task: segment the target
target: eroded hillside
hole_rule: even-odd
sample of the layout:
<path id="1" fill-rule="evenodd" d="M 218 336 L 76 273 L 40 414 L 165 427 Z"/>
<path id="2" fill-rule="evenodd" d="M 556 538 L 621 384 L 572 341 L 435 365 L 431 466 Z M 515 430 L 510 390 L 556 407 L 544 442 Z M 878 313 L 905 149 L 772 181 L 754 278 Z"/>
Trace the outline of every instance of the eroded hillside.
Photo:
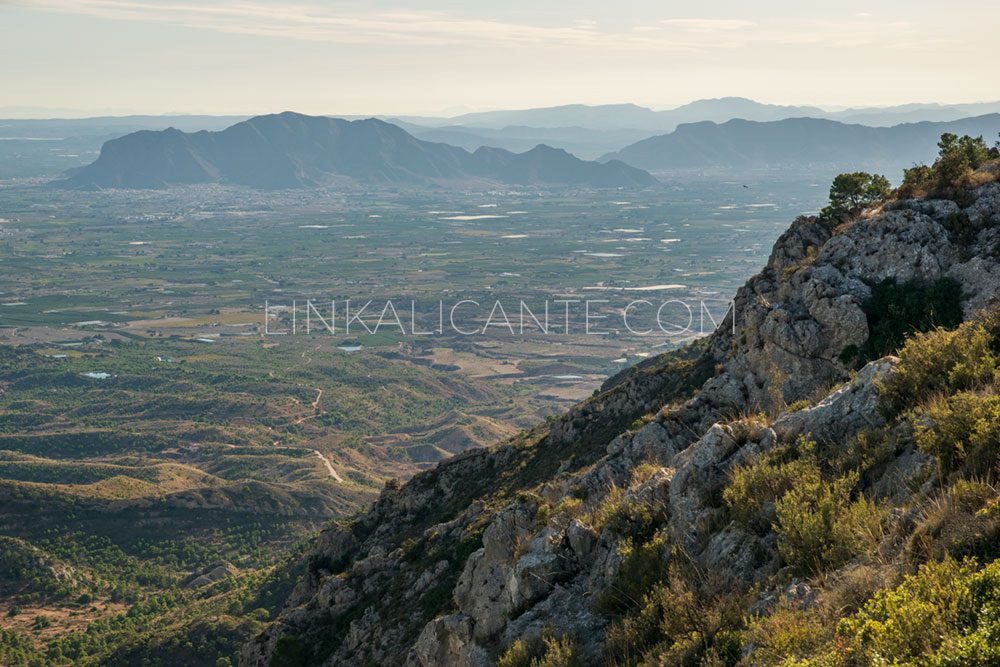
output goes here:
<path id="1" fill-rule="evenodd" d="M 388 485 L 371 511 L 351 524 L 328 527 L 308 557 L 307 571 L 276 622 L 245 646 L 241 665 L 296 664 L 359 665 L 777 664 L 818 655 L 819 664 L 868 664 L 877 655 L 894 657 L 892 642 L 854 631 L 869 619 L 885 624 L 916 598 L 907 589 L 959 566 L 944 556 L 993 558 L 994 455 L 988 428 L 973 429 L 991 421 L 994 356 L 1000 337 L 994 318 L 911 340 L 897 358 L 880 356 L 900 344 L 899 333 L 976 317 L 1000 293 L 1000 183 L 952 191 L 950 199 L 903 199 L 886 204 L 877 214 L 847 223 L 800 217 L 777 242 L 765 268 L 738 291 L 733 312 L 693 359 L 665 358 L 617 378 L 600 393 L 557 420 L 496 447 L 462 453 L 400 485 Z M 976 631 L 943 615 L 936 640 L 906 650 L 922 655 Z M 989 574 L 970 562 L 958 581 L 968 590 Z M 946 424 L 964 434 L 963 446 L 947 447 Z M 952 401 L 966 401 L 975 419 L 962 422 Z M 976 182 L 995 180 L 988 166 Z"/>

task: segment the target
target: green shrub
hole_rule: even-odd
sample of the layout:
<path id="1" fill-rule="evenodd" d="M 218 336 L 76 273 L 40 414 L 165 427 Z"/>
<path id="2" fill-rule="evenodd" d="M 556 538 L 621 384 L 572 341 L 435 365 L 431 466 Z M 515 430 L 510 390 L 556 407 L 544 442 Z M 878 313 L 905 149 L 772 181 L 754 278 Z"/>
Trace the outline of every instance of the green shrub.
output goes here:
<path id="1" fill-rule="evenodd" d="M 903 182 L 894 194 L 899 199 L 905 199 L 916 198 L 924 196 L 933 188 L 934 182 L 934 172 L 932 168 L 926 165 L 917 165 L 903 171 Z"/>
<path id="2" fill-rule="evenodd" d="M 665 508 L 628 499 L 622 489 L 616 487 L 612 489 L 600 510 L 600 517 L 604 527 L 608 528 L 613 534 L 619 537 L 633 540 L 640 544 L 650 541 L 654 536 L 659 526 L 665 522 Z"/>
<path id="3" fill-rule="evenodd" d="M 898 199 L 913 198 L 927 195 L 935 197 L 954 197 L 960 189 L 978 185 L 989 180 L 995 180 L 992 174 L 987 174 L 985 179 L 977 179 L 976 170 L 985 164 L 1000 157 L 996 148 L 988 148 L 982 137 L 959 136 L 945 132 L 938 143 L 939 153 L 933 166 L 920 165 L 904 170 L 903 182 L 893 195 Z"/>
<path id="4" fill-rule="evenodd" d="M 752 662 L 767 667 L 774 665 L 808 667 L 883 665 L 953 667 L 985 667 L 1000 664 L 1000 563 L 995 562 L 978 571 L 975 560 L 967 560 L 962 565 L 946 556 L 942 561 L 926 563 L 896 587 L 878 592 L 856 612 L 834 623 L 822 609 L 803 611 L 779 606 L 771 616 L 751 619 L 746 635 L 756 647 Z"/>
<path id="5" fill-rule="evenodd" d="M 996 383 L 999 369 L 997 353 L 1000 328 L 1000 318 L 995 311 L 976 321 L 964 324 L 956 331 L 936 330 L 915 335 L 897 352 L 900 360 L 895 372 L 885 382 L 880 394 L 880 409 L 887 418 L 895 417 L 908 409 L 921 405 L 935 394 L 942 393 L 949 394 L 961 391 L 981 389 Z"/>
<path id="6" fill-rule="evenodd" d="M 943 225 L 948 233 L 949 239 L 953 244 L 961 247 L 970 245 L 975 241 L 976 231 L 970 220 L 965 214 L 958 212 L 954 212 L 946 216 Z M 967 261 L 970 257 L 966 257 L 963 261 Z"/>
<path id="7" fill-rule="evenodd" d="M 597 597 L 593 605 L 596 612 L 608 616 L 624 613 L 642 605 L 644 597 L 666 578 L 670 570 L 670 566 L 666 551 L 666 541 L 661 537 L 646 543 L 637 543 L 628 538 L 619 548 L 621 561 L 613 581 L 604 592 Z"/>
<path id="8" fill-rule="evenodd" d="M 809 456 L 782 462 L 780 457 L 787 456 L 786 450 L 771 451 L 766 455 L 736 469 L 733 473 L 729 484 L 723 493 L 723 497 L 734 520 L 742 526 L 759 530 L 770 528 L 771 518 L 763 515 L 763 510 L 766 504 L 775 502 L 798 484 L 819 482 L 821 477 L 819 469 L 813 457 Z"/>
<path id="9" fill-rule="evenodd" d="M 1000 563 L 993 563 L 977 573 L 973 560 L 961 566 L 950 558 L 942 562 L 925 564 L 897 588 L 877 594 L 858 614 L 839 622 L 837 630 L 841 645 L 836 652 L 802 663 L 808 665 L 832 664 L 865 665 L 891 664 L 896 665 L 983 666 L 1000 664 Z"/>
<path id="10" fill-rule="evenodd" d="M 552 510 L 552 514 L 561 522 L 567 525 L 583 511 L 583 500 L 572 496 L 567 496 Z"/>
<path id="11" fill-rule="evenodd" d="M 565 634 L 561 639 L 549 638 L 544 639 L 546 649 L 543 655 L 537 660 L 532 660 L 531 667 L 583 667 L 583 663 L 578 653 L 575 641 Z"/>
<path id="12" fill-rule="evenodd" d="M 424 545 L 411 538 L 407 538 L 400 546 L 401 551 L 400 560 L 404 562 L 416 562 L 424 553 Z"/>
<path id="13" fill-rule="evenodd" d="M 914 561 L 939 560 L 949 556 L 955 558 L 974 557 L 989 561 L 1000 557 L 1000 515 L 996 512 L 997 500 L 997 491 L 990 485 L 978 480 L 959 480 L 948 489 L 940 493 L 925 509 L 908 542 L 910 559 Z"/>
<path id="14" fill-rule="evenodd" d="M 692 581 L 692 577 L 685 575 L 675 561 L 667 578 L 647 593 L 635 613 L 613 624 L 608 630 L 604 650 L 607 663 L 614 665 L 648 664 L 665 665 L 734 665 L 740 658 L 742 647 L 742 617 L 733 598 L 707 597 Z"/>
<path id="15" fill-rule="evenodd" d="M 547 524 L 552 514 L 552 506 L 545 502 L 541 502 L 538 506 L 535 517 L 535 524 L 537 528 L 542 528 Z"/>
<path id="16" fill-rule="evenodd" d="M 546 629 L 541 635 L 516 640 L 497 661 L 498 667 L 582 667 L 583 663 L 579 655 L 575 640 L 567 634 L 557 638 L 550 629 Z"/>
<path id="17" fill-rule="evenodd" d="M 629 486 L 634 487 L 642 484 L 646 482 L 654 476 L 658 472 L 659 468 L 651 463 L 641 463 L 633 468 L 629 477 Z"/>
<path id="18" fill-rule="evenodd" d="M 966 391 L 935 401 L 917 414 L 924 419 L 916 419 L 914 434 L 919 448 L 926 453 L 935 457 L 938 462 L 943 476 L 961 468 L 967 473 L 992 477 L 1000 451 L 1000 397 L 990 394 L 985 395 L 970 391 Z"/>
<path id="19" fill-rule="evenodd" d="M 949 490 L 952 502 L 963 512 L 972 513 L 977 512 L 990 500 L 996 497 L 995 491 L 987 484 L 978 480 L 963 480 L 956 481 Z"/>
<path id="20" fill-rule="evenodd" d="M 824 618 L 814 610 L 807 611 L 780 607 L 771 614 L 754 618 L 748 623 L 747 640 L 756 647 L 753 657 L 755 664 L 764 667 L 769 667 L 788 664 L 789 659 L 802 660 L 822 650 L 830 648 L 833 632 Z"/>
<path id="21" fill-rule="evenodd" d="M 913 336 L 899 352 L 900 361 L 895 372 L 885 381 L 880 394 L 880 409 L 887 419 L 904 415 L 913 422 L 915 439 L 920 449 L 937 459 L 942 476 L 958 471 L 992 478 L 1000 450 L 1000 398 L 996 395 L 1000 374 L 1000 313 L 993 311 L 952 331 L 937 330 Z"/>
<path id="22" fill-rule="evenodd" d="M 875 506 L 863 497 L 851 502 L 851 492 L 858 480 L 858 474 L 853 472 L 830 483 L 820 479 L 798 483 L 776 502 L 778 544 L 779 553 L 786 562 L 802 573 L 819 573 L 839 566 L 862 552 L 881 533 L 881 517 Z"/>
<path id="23" fill-rule="evenodd" d="M 858 471 L 862 484 L 867 485 L 873 483 L 881 476 L 879 472 L 883 466 L 891 461 L 897 450 L 896 440 L 898 436 L 894 432 L 891 436 L 884 428 L 870 428 L 858 432 L 848 443 L 846 449 L 838 452 L 835 468 L 841 474 L 845 474 L 852 470 Z"/>
<path id="24" fill-rule="evenodd" d="M 939 156 L 934 165 L 935 183 L 938 192 L 943 192 L 949 188 L 963 185 L 963 180 L 990 159 L 990 152 L 981 136 L 973 138 L 967 135 L 960 137 L 950 133 L 944 133 L 938 143 L 939 151 Z"/>

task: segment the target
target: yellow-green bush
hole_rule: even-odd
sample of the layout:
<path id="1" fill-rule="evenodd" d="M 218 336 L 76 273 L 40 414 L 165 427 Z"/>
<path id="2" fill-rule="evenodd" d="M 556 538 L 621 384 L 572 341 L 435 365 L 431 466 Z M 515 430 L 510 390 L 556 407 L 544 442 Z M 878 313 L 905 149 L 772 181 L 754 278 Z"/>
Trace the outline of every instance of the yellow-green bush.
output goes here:
<path id="1" fill-rule="evenodd" d="M 770 615 L 750 619 L 745 639 L 754 647 L 753 664 L 763 667 L 774 667 L 787 664 L 788 660 L 799 660 L 807 658 L 821 651 L 832 649 L 833 632 L 826 620 L 814 610 L 807 611 L 782 607 L 777 609 Z"/>
<path id="2" fill-rule="evenodd" d="M 896 198 L 901 199 L 915 198 L 924 196 L 932 189 L 934 182 L 934 171 L 930 166 L 924 165 L 915 165 L 914 167 L 903 170 L 903 177 L 902 184 L 897 189 L 894 194 Z"/>
<path id="3" fill-rule="evenodd" d="M 949 133 L 945 133 L 938 144 L 939 154 L 933 166 L 918 165 L 912 168 L 904 170 L 903 182 L 894 194 L 896 198 L 912 198 L 928 195 L 936 197 L 954 197 L 959 190 L 996 180 L 995 175 L 987 172 L 976 173 L 977 169 L 998 159 L 997 148 L 989 148 L 982 137 L 959 136 Z"/>
<path id="4" fill-rule="evenodd" d="M 940 329 L 913 336 L 899 352 L 900 363 L 881 388 L 880 409 L 888 419 L 899 418 L 914 424 L 914 437 L 921 450 L 937 459 L 942 476 L 958 471 L 970 476 L 995 477 L 1000 445 L 1000 311 L 992 310 L 952 331 Z"/>
<path id="5" fill-rule="evenodd" d="M 803 573 L 819 573 L 838 566 L 871 548 L 881 533 L 881 514 L 873 504 L 862 496 L 852 502 L 851 492 L 858 482 L 857 473 L 851 473 L 830 483 L 822 479 L 803 482 L 795 486 L 776 502 L 778 544 L 779 552 L 786 563 Z"/>
<path id="6" fill-rule="evenodd" d="M 632 539 L 638 543 L 645 543 L 652 539 L 660 525 L 666 521 L 665 508 L 628 499 L 623 491 L 616 488 L 610 492 L 600 511 L 600 517 L 602 524 L 617 536 Z"/>
<path id="7" fill-rule="evenodd" d="M 735 599 L 705 596 L 675 562 L 667 578 L 648 592 L 635 613 L 613 624 L 608 630 L 604 648 L 607 665 L 733 665 L 739 659 L 742 647 L 742 618 Z"/>
<path id="8" fill-rule="evenodd" d="M 1000 397 L 992 394 L 982 394 L 970 391 L 964 391 L 934 401 L 918 412 L 914 432 L 916 441 L 921 450 L 935 457 L 945 475 L 960 468 L 971 474 L 992 476 L 1000 449 Z"/>
<path id="9" fill-rule="evenodd" d="M 583 663 L 578 653 L 577 645 L 573 638 L 568 635 L 557 637 L 547 628 L 541 635 L 516 640 L 497 661 L 498 667 L 582 667 Z"/>
<path id="10" fill-rule="evenodd" d="M 1000 374 L 1000 364 L 997 353 L 1000 328 L 1000 314 L 994 311 L 951 331 L 939 329 L 913 335 L 898 352 L 900 362 L 895 372 L 885 381 L 880 398 L 880 408 L 887 417 L 893 417 L 929 399 L 936 393 L 953 393 L 958 391 L 984 388 L 996 383 Z"/>
<path id="11" fill-rule="evenodd" d="M 583 502 L 580 498 L 576 498 L 571 496 L 567 496 L 553 509 L 552 514 L 565 524 L 567 524 L 579 515 L 583 508 Z"/>
<path id="12" fill-rule="evenodd" d="M 925 564 L 898 587 L 878 594 L 858 613 L 841 621 L 837 627 L 838 647 L 794 665 L 872 665 L 982 667 L 1000 664 L 1000 563 L 992 563 L 982 570 L 976 571 L 974 560 L 961 565 L 952 560 Z"/>
<path id="13" fill-rule="evenodd" d="M 770 528 L 771 519 L 763 515 L 764 504 L 775 502 L 798 484 L 819 481 L 821 477 L 819 468 L 812 456 L 782 461 L 798 453 L 790 448 L 780 448 L 736 469 L 723 495 L 732 517 L 742 526 L 760 530 Z"/>
<path id="14" fill-rule="evenodd" d="M 847 444 L 846 448 L 837 452 L 835 467 L 842 475 L 852 470 L 858 471 L 863 485 L 871 481 L 871 478 L 880 476 L 879 470 L 891 460 L 897 450 L 899 434 L 895 433 L 890 433 L 884 428 L 869 428 L 858 432 Z"/>

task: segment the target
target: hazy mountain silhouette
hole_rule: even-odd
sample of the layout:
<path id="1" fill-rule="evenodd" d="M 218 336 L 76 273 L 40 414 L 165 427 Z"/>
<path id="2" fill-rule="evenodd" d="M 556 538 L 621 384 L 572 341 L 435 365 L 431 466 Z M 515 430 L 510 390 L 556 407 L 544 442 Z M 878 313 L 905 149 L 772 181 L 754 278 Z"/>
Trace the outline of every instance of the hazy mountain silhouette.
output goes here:
<path id="1" fill-rule="evenodd" d="M 908 104 L 884 107 L 864 107 L 830 111 L 814 106 L 791 106 L 764 104 L 741 96 L 699 100 L 671 109 L 658 111 L 632 104 L 603 105 L 591 106 L 579 104 L 517 110 L 504 110 L 470 113 L 448 118 L 400 116 L 399 120 L 424 128 L 459 130 L 490 135 L 482 130 L 502 130 L 518 126 L 535 129 L 536 133 L 544 130 L 580 128 L 591 131 L 645 130 L 658 133 L 671 132 L 680 124 L 704 121 L 723 122 L 734 119 L 769 121 L 800 117 L 822 118 L 876 126 L 890 126 L 906 122 L 937 121 L 941 122 L 1000 112 L 1000 102 L 945 105 L 937 104 Z M 420 130 L 410 127 L 410 131 L 420 135 Z"/>
<path id="2" fill-rule="evenodd" d="M 502 110 L 471 113 L 445 119 L 410 117 L 401 117 L 405 121 L 424 126 L 463 126 L 471 128 L 505 128 L 509 126 L 526 126 L 536 128 L 557 128 L 576 127 L 603 130 L 638 129 L 668 132 L 681 123 L 705 120 L 723 121 L 738 117 L 759 120 L 772 120 L 794 116 L 819 115 L 825 113 L 817 107 L 769 105 L 738 97 L 724 98 L 699 100 L 670 110 L 658 111 L 632 104 L 597 105 L 593 106 L 578 104 L 518 110 Z"/>
<path id="3" fill-rule="evenodd" d="M 657 183 L 648 173 L 619 162 L 588 163 L 560 150 L 541 146 L 520 155 L 499 148 L 472 152 L 446 144 L 421 141 L 399 127 L 374 118 L 354 121 L 289 113 L 254 117 L 217 132 L 185 133 L 173 128 L 158 132 L 140 131 L 106 142 L 97 161 L 75 172 L 62 186 L 78 188 L 153 188 L 196 183 L 229 183 L 265 189 L 316 187 L 345 178 L 374 183 L 437 183 L 476 180 L 488 180 L 520 184 L 569 184 L 594 187 L 641 187 Z"/>
<path id="4" fill-rule="evenodd" d="M 936 153 L 936 143 L 943 132 L 984 136 L 991 145 L 1000 130 L 1000 113 L 949 122 L 925 122 L 883 127 L 848 124 L 826 119 L 794 118 L 770 122 L 731 120 L 721 124 L 702 122 L 682 125 L 672 133 L 648 138 L 604 156 L 602 160 L 618 159 L 637 167 L 654 170 L 727 167 L 732 168 L 867 168 L 896 169 L 908 166 Z"/>
<path id="5" fill-rule="evenodd" d="M 523 152 L 541 144 L 563 149 L 581 158 L 592 159 L 650 136 L 651 130 L 632 129 L 602 130 L 580 127 L 559 127 L 543 128 L 517 125 L 505 127 L 500 129 L 451 125 L 436 127 L 423 126 L 396 119 L 387 119 L 421 140 L 446 143 L 473 151 L 483 146 L 498 147 L 517 152 Z"/>
<path id="6" fill-rule="evenodd" d="M 977 103 L 949 105 L 933 104 L 908 104 L 882 108 L 851 108 L 841 111 L 827 114 L 826 117 L 848 123 L 856 123 L 877 126 L 891 126 L 903 123 L 911 123 L 927 121 L 945 122 L 1000 112 L 1000 102 L 983 102 Z"/>

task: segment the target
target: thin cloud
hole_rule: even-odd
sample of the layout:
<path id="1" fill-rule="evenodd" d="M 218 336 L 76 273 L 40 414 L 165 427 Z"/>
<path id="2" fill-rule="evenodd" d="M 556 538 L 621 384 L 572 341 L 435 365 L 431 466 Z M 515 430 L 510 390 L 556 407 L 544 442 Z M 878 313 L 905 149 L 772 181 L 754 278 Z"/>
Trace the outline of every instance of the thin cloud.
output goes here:
<path id="1" fill-rule="evenodd" d="M 931 39 L 916 41 L 900 42 L 887 44 L 885 48 L 892 49 L 904 50 L 919 49 L 924 49 L 929 46 L 957 45 L 964 43 L 960 40 L 954 39 L 937 38 L 939 39 Z"/>
<path id="2" fill-rule="evenodd" d="M 674 19 L 661 20 L 662 24 L 674 27 L 691 32 L 706 32 L 740 30 L 754 27 L 758 24 L 752 21 L 740 19 L 718 19 L 696 18 L 678 18 Z"/>
<path id="3" fill-rule="evenodd" d="M 893 50 L 909 48 L 916 36 L 904 34 L 910 26 L 866 21 L 860 34 L 855 18 L 838 21 L 772 20 L 762 24 L 739 18 L 672 18 L 640 24 L 618 32 L 605 31 L 592 19 L 572 19 L 564 26 L 547 26 L 479 18 L 471 18 L 443 12 L 409 11 L 339 12 L 325 5 L 292 4 L 277 6 L 249 0 L 223 0 L 198 4 L 184 0 L 15 0 L 14 4 L 33 9 L 95 17 L 109 20 L 130 21 L 215 31 L 223 33 L 349 45 L 377 45 L 387 47 L 418 47 L 517 48 L 521 47 L 578 49 L 656 54 L 678 54 L 701 55 L 768 46 L 781 49 L 830 45 L 848 32 L 850 46 L 870 45 Z"/>
<path id="4" fill-rule="evenodd" d="M 156 3 L 140 0 L 35 0 L 21 4 L 37 9 L 91 16 L 106 19 L 163 24 L 229 33 L 312 41 L 353 44 L 509 46 L 532 45 L 697 52 L 712 45 L 701 41 L 677 40 L 666 42 L 630 33 L 600 32 L 593 21 L 577 21 L 568 26 L 552 27 L 461 17 L 446 13 L 421 11 L 391 12 L 337 13 L 323 7 L 300 5 L 271 6 L 249 2 L 233 2 L 221 4 Z"/>

